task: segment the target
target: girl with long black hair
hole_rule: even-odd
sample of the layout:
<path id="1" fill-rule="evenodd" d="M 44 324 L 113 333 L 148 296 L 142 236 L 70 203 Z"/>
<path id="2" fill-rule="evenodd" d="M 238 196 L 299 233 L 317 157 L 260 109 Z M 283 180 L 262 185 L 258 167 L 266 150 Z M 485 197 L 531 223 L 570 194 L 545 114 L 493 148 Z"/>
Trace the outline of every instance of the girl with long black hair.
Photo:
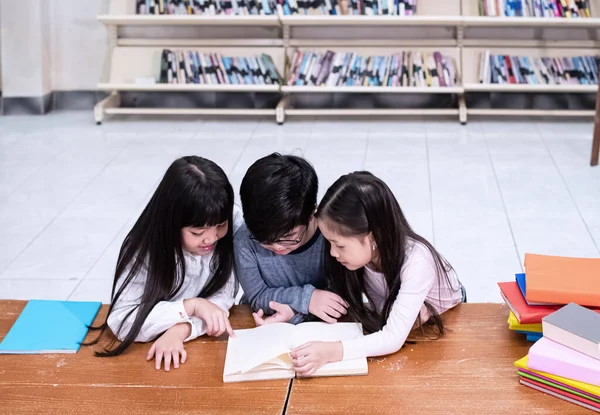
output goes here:
<path id="1" fill-rule="evenodd" d="M 163 361 L 165 370 L 170 370 L 171 364 L 176 368 L 188 358 L 183 343 L 204 334 L 219 336 L 226 331 L 233 336 L 233 331 L 228 320 L 229 310 L 233 304 L 237 285 L 234 278 L 233 241 L 234 230 L 242 223 L 241 214 L 234 210 L 234 193 L 231 185 L 222 169 L 212 161 L 196 156 L 187 156 L 175 160 L 167 170 L 151 199 L 122 244 L 116 265 L 110 306 L 107 319 L 101 326 L 92 328 L 100 331 L 99 337 L 89 344 L 96 344 L 106 329 L 110 328 L 116 337 L 104 350 L 95 354 L 103 357 L 120 355 L 133 343 L 154 341 L 147 356 L 148 361 L 154 358 L 156 369 L 160 369 Z"/>
<path id="2" fill-rule="evenodd" d="M 327 362 L 390 354 L 400 349 L 412 328 L 428 323 L 434 326 L 440 334 L 444 334 L 444 325 L 440 314 L 466 300 L 466 294 L 452 267 L 434 248 L 429 242 L 412 230 L 391 190 L 384 182 L 368 172 L 356 172 L 341 177 L 329 188 L 319 206 L 316 214 L 319 227 L 326 239 L 325 264 L 329 287 L 349 304 L 348 314 L 370 334 L 354 340 L 341 342 L 312 342 L 296 348 L 292 353 L 296 370 L 301 375 L 309 376 Z M 363 293 L 368 301 L 363 302 Z"/>

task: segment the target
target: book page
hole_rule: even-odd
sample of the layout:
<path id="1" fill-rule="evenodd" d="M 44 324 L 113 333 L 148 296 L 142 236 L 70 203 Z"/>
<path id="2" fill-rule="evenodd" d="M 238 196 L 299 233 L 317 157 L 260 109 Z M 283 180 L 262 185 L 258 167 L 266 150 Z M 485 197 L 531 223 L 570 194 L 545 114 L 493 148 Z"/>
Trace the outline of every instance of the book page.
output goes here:
<path id="1" fill-rule="evenodd" d="M 313 341 L 322 341 L 327 342 L 351 340 L 363 336 L 362 326 L 357 323 L 338 323 L 332 324 L 321 322 L 309 322 L 300 324 L 295 327 L 291 336 L 284 341 L 290 350 L 305 343 Z"/>
<path id="2" fill-rule="evenodd" d="M 302 345 L 307 342 L 316 341 L 330 342 L 350 340 L 363 336 L 362 326 L 357 323 L 339 323 L 331 324 L 319 322 L 302 323 L 296 327 L 293 335 L 287 343 L 291 349 Z M 368 373 L 368 366 L 366 358 L 346 360 L 329 363 L 320 368 L 313 376 L 363 375 Z"/>
<path id="3" fill-rule="evenodd" d="M 287 354 L 289 350 L 284 341 L 291 337 L 294 330 L 294 326 L 287 323 L 274 323 L 252 329 L 240 330 L 235 330 L 236 337 L 228 339 L 228 351 L 227 360 L 233 360 L 227 364 L 228 374 L 238 372 L 245 373 L 267 362 L 273 363 L 278 362 L 277 358 L 282 355 Z M 285 359 L 280 360 L 282 367 L 285 367 Z"/>

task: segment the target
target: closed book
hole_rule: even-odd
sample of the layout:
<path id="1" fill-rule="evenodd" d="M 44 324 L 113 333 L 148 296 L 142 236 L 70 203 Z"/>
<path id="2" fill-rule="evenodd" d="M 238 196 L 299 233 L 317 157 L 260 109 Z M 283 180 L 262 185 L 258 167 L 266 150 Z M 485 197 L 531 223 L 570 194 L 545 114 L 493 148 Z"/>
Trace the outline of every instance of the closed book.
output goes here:
<path id="1" fill-rule="evenodd" d="M 544 317 L 554 312 L 559 309 L 559 306 L 532 306 L 528 305 L 521 293 L 519 288 L 516 282 L 512 281 L 513 282 L 501 282 L 497 284 L 500 288 L 502 297 L 521 324 L 527 324 L 540 323 Z"/>
<path id="2" fill-rule="evenodd" d="M 526 253 L 525 258 L 525 264 L 527 279 L 527 288 L 526 295 L 527 301 L 563 304 L 573 302 L 586 306 L 600 306 L 600 258 L 575 258 L 532 254 Z"/>
<path id="3" fill-rule="evenodd" d="M 544 337 L 530 348 L 529 354 L 528 367 L 532 369 L 571 379 L 586 383 L 600 385 L 600 361 L 594 358 L 551 340 L 547 337 Z"/>
<path id="4" fill-rule="evenodd" d="M 600 315 L 596 312 L 590 310 L 575 303 L 570 303 L 559 310 L 543 318 L 542 325 L 544 336 L 556 342 L 596 359 L 600 359 Z"/>

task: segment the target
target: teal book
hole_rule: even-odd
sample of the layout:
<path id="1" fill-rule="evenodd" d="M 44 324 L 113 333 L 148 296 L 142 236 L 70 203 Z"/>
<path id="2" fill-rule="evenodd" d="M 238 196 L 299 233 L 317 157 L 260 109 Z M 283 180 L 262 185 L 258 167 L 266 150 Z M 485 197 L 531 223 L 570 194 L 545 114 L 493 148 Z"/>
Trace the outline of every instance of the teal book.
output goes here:
<path id="1" fill-rule="evenodd" d="M 6 336 L 0 344 L 0 354 L 31 354 L 54 353 L 77 353 L 88 331 L 87 327 L 91 325 L 101 306 L 101 302 L 87 302 L 40 300 L 30 300 L 27 304 Z"/>

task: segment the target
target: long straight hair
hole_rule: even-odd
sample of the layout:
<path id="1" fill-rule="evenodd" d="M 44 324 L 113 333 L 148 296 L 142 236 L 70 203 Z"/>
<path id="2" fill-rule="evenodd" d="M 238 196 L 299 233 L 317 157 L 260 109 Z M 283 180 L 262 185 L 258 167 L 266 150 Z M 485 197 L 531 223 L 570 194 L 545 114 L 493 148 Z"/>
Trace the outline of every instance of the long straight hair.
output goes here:
<path id="1" fill-rule="evenodd" d="M 182 242 L 181 229 L 185 227 L 197 227 L 214 226 L 229 220 L 228 232 L 217 243 L 210 264 L 212 276 L 197 296 L 205 298 L 214 294 L 225 285 L 233 269 L 233 219 L 234 193 L 231 185 L 222 169 L 212 161 L 196 156 L 188 156 L 175 160 L 169 167 L 148 204 L 123 242 L 118 256 L 111 297 L 112 301 L 108 312 L 109 316 L 123 293 L 143 268 L 148 273 L 140 303 L 126 316 L 125 320 L 137 310 L 131 329 L 117 347 L 115 337 L 104 350 L 95 354 L 102 357 L 119 355 L 133 343 L 149 313 L 159 301 L 170 301 L 182 287 L 186 272 Z M 96 344 L 107 328 L 108 317 L 103 324 L 90 329 L 100 331 L 98 337 L 86 345 Z"/>
<path id="2" fill-rule="evenodd" d="M 348 237 L 367 235 L 371 232 L 379 251 L 381 269 L 388 287 L 388 294 L 381 314 L 376 308 L 366 289 L 364 277 L 364 267 L 353 271 L 349 270 L 330 255 L 330 243 L 326 241 L 325 260 L 326 273 L 330 287 L 349 303 L 349 313 L 355 320 L 359 321 L 368 332 L 380 331 L 386 323 L 401 287 L 401 270 L 407 258 L 406 249 L 411 239 L 426 246 L 431 253 L 434 260 L 438 279 L 445 279 L 450 286 L 448 274 L 453 268 L 433 247 L 428 241 L 413 231 L 392 192 L 383 181 L 366 171 L 359 171 L 340 177 L 327 191 L 318 208 L 316 216 L 320 219 L 327 220 L 340 235 Z M 436 325 L 440 335 L 444 333 L 444 324 L 438 312 L 426 300 L 425 304 L 431 315 L 430 322 Z M 363 292 L 367 297 L 369 304 L 368 308 L 363 302 Z"/>

